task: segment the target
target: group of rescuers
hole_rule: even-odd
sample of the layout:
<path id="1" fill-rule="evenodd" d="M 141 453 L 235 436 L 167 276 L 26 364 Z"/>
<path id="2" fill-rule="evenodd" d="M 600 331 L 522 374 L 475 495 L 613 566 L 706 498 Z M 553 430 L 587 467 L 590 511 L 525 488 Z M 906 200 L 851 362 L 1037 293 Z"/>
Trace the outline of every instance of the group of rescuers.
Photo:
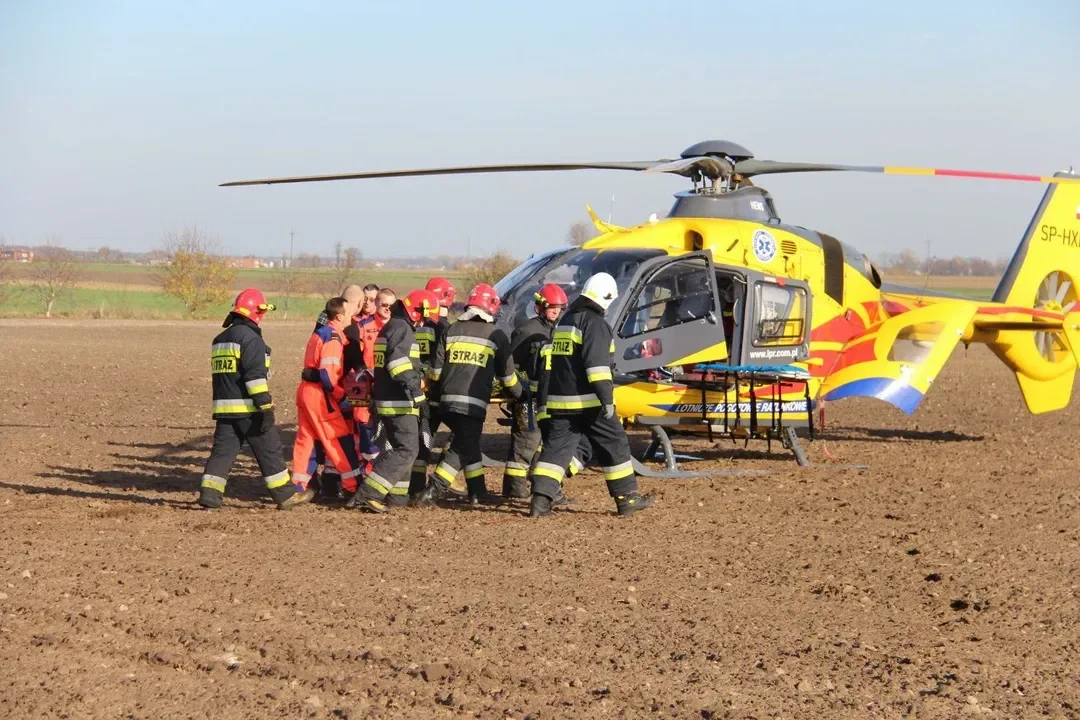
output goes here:
<path id="1" fill-rule="evenodd" d="M 481 438 L 493 387 L 514 399 L 511 443 L 503 475 L 502 498 L 531 499 L 530 517 L 546 516 L 567 500 L 562 483 L 593 460 L 601 467 L 619 515 L 630 515 L 653 504 L 653 496 L 639 494 L 627 435 L 615 411 L 612 379 L 613 337 L 604 315 L 619 293 L 611 274 L 591 275 L 572 305 L 559 285 L 547 284 L 534 294 L 536 314 L 508 335 L 494 324 L 501 300 L 489 284 L 472 287 L 461 315 L 451 324 L 448 313 L 457 291 L 446 278 L 437 277 L 400 299 L 391 289 L 352 285 L 326 303 L 306 347 L 302 373 L 296 392 L 297 430 L 290 469 L 286 464 L 269 386 L 271 350 L 262 337 L 262 319 L 274 308 L 257 288 L 240 292 L 211 347 L 213 417 L 217 423 L 197 502 L 206 509 L 222 506 L 227 479 L 244 441 L 250 446 L 272 498 L 282 510 L 312 501 L 316 496 L 370 512 L 386 513 L 394 506 L 426 506 L 453 494 L 474 505 L 502 502 L 486 490 Z M 450 443 L 440 460 L 432 457 L 433 439 L 441 423 L 451 431 Z"/>

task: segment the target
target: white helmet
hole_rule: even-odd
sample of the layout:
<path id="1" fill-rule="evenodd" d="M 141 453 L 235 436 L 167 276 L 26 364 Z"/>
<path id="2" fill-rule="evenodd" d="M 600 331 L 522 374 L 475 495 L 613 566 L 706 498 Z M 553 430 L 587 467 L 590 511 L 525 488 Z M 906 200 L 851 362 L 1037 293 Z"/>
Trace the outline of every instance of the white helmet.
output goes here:
<path id="1" fill-rule="evenodd" d="M 591 276 L 583 286 L 582 295 L 599 305 L 605 312 L 618 296 L 618 290 L 614 278 L 606 272 L 601 272 Z"/>

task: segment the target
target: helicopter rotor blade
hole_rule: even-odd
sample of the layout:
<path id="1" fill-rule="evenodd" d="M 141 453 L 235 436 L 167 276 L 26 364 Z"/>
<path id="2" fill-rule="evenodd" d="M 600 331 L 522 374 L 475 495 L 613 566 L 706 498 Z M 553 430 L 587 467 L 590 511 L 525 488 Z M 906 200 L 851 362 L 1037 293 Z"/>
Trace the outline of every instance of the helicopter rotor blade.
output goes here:
<path id="1" fill-rule="evenodd" d="M 488 173 L 517 172 L 558 171 L 589 169 L 640 171 L 669 162 L 668 160 L 649 161 L 517 164 L 464 166 L 365 172 L 346 174 L 286 177 L 236 181 L 222 183 L 218 187 L 226 187 L 252 185 L 316 182 L 358 179 Z"/>
<path id="2" fill-rule="evenodd" d="M 733 171 L 745 177 L 751 177 L 756 175 L 807 172 L 834 171 L 862 172 L 901 175 L 939 176 L 1035 182 L 1042 184 L 1057 184 L 1080 183 L 1080 177 L 1055 177 L 1010 173 L 949 169 L 888 166 L 872 166 L 771 161 L 750 158 L 735 163 Z"/>

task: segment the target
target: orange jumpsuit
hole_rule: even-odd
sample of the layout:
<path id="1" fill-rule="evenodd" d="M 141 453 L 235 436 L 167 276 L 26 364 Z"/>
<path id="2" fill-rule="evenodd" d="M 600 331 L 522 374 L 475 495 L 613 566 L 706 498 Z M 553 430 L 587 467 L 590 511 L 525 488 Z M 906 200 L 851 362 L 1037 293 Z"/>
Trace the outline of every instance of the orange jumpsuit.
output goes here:
<path id="1" fill-rule="evenodd" d="M 329 480 L 335 474 L 340 474 L 342 490 L 355 493 L 360 466 L 349 419 L 344 413 L 352 410 L 345 401 L 345 392 L 342 386 L 342 362 L 345 339 L 340 330 L 329 324 L 317 328 L 310 338 L 305 350 L 304 367 L 296 395 L 298 429 L 293 451 L 293 480 L 306 489 L 316 466 L 316 444 L 321 446 L 325 454 L 324 480 Z"/>
<path id="2" fill-rule="evenodd" d="M 374 345 L 383 323 L 375 313 L 364 317 L 357 321 L 357 325 L 360 347 L 362 354 L 364 366 L 370 373 L 374 373 Z M 372 419 L 369 408 L 366 405 L 354 408 L 354 420 L 359 424 L 368 425 Z"/>
<path id="3" fill-rule="evenodd" d="M 353 406 L 353 428 L 357 441 L 359 452 L 365 463 L 365 469 L 369 471 L 371 466 L 381 450 L 375 443 L 376 429 L 369 404 L 365 403 Z M 365 392 L 370 396 L 372 375 L 374 371 L 374 346 L 380 330 L 385 323 L 376 313 L 358 318 L 355 323 L 364 368 L 368 371 L 362 381 L 366 384 Z"/>

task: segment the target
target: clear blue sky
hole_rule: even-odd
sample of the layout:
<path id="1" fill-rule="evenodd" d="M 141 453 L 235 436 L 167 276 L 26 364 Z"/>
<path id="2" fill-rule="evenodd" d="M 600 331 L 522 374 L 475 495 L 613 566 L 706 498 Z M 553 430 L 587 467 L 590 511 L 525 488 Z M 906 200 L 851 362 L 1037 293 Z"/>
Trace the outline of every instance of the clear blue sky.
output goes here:
<path id="1" fill-rule="evenodd" d="M 785 1 L 688 3 L 638 1 L 517 3 L 108 1 L 8 0 L 0 4 L 0 231 L 10 242 L 35 243 L 57 234 L 69 248 L 153 249 L 167 231 L 193 223 L 219 236 L 227 252 L 278 254 L 288 249 L 288 230 L 296 229 L 297 249 L 328 254 L 337 239 L 376 256 L 542 249 L 562 244 L 568 224 L 585 217 L 586 202 L 605 217 L 614 194 L 614 222 L 633 224 L 667 210 L 683 178 L 597 171 L 218 188 L 219 182 L 257 177 L 488 162 L 671 158 L 701 139 L 724 138 L 745 144 L 760 158 L 864 164 L 928 165 L 1047 174 L 1080 162 L 1080 4 L 1069 0 L 954 2 Z M 922 252 L 929 238 L 934 254 L 1010 255 L 1043 190 L 1036 185 L 959 179 L 823 174 L 768 179 L 783 220 L 836 234 L 871 255 L 908 246 Z"/>

